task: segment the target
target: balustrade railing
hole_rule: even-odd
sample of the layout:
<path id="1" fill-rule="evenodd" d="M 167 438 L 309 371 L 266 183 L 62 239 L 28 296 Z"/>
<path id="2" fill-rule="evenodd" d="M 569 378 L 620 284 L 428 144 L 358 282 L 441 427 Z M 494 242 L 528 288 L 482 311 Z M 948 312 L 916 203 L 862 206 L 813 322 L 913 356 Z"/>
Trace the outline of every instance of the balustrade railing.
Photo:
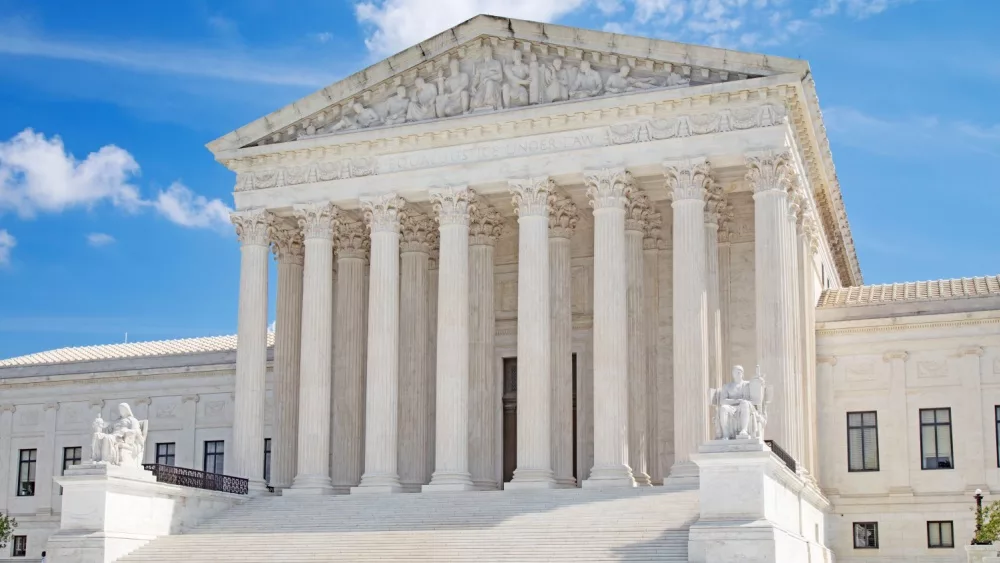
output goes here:
<path id="1" fill-rule="evenodd" d="M 765 443 L 779 459 L 781 459 L 792 472 L 796 472 L 797 466 L 795 459 L 785 451 L 773 440 L 765 440 Z"/>
<path id="2" fill-rule="evenodd" d="M 173 466 L 158 464 L 144 464 L 143 468 L 153 473 L 158 482 L 215 491 L 244 495 L 248 494 L 248 479 Z"/>

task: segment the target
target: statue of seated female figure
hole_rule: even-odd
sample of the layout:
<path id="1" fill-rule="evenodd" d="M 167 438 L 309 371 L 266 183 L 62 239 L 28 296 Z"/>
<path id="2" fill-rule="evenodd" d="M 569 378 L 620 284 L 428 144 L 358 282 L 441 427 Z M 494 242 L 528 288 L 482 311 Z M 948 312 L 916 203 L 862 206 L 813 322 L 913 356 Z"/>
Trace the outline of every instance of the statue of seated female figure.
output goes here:
<path id="1" fill-rule="evenodd" d="M 730 440 L 735 439 L 761 439 L 766 421 L 764 409 L 764 379 L 758 365 L 755 377 L 749 381 L 744 381 L 744 370 L 742 366 L 737 365 L 732 368 L 732 381 L 724 385 L 721 389 L 713 390 L 713 403 L 716 407 L 716 439 Z"/>
<path id="2" fill-rule="evenodd" d="M 147 431 L 146 421 L 140 421 L 134 416 L 128 404 L 122 403 L 118 405 L 119 417 L 112 425 L 105 426 L 103 421 L 99 416 L 94 422 L 93 428 L 94 432 L 92 440 L 92 462 L 129 467 L 141 468 Z"/>

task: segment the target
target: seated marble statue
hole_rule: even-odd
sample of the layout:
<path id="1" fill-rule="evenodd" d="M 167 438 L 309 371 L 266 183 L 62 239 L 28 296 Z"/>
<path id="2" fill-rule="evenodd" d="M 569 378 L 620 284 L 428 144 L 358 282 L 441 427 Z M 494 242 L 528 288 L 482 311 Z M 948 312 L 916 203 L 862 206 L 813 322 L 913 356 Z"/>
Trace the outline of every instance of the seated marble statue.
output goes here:
<path id="1" fill-rule="evenodd" d="M 755 377 L 749 381 L 744 381 L 744 370 L 742 366 L 737 365 L 732 368 L 732 381 L 726 384 L 721 389 L 711 390 L 711 402 L 716 407 L 715 428 L 715 437 L 722 440 L 743 439 L 762 439 L 766 422 L 765 403 L 766 405 L 764 378 L 758 365 Z"/>
<path id="2" fill-rule="evenodd" d="M 105 425 L 104 420 L 97 416 L 93 424 L 92 451 L 91 461 L 96 463 L 137 468 L 141 468 L 143 459 L 145 443 L 148 429 L 147 421 L 141 421 L 134 417 L 128 404 L 122 403 L 118 405 L 119 417 L 112 425 Z"/>

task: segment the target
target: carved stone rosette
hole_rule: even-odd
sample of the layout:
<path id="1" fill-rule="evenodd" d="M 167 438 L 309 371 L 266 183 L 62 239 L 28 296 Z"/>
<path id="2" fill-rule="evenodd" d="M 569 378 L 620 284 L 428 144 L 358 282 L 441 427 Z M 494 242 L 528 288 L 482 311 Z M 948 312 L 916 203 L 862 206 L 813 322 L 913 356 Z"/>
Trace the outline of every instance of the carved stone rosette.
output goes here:
<path id="1" fill-rule="evenodd" d="M 628 194 L 625 208 L 626 212 L 625 227 L 625 231 L 637 231 L 644 232 L 647 220 L 651 210 L 651 204 L 647 194 L 641 190 L 635 189 Z"/>
<path id="2" fill-rule="evenodd" d="M 669 197 L 675 202 L 686 200 L 704 200 L 707 194 L 707 190 L 710 183 L 710 166 L 707 160 L 703 158 L 694 158 L 685 160 L 664 162 L 665 181 Z"/>
<path id="3" fill-rule="evenodd" d="M 361 199 L 361 206 L 364 213 L 365 221 L 372 233 L 385 232 L 400 232 L 400 213 L 406 201 L 395 194 L 390 193 Z"/>
<path id="4" fill-rule="evenodd" d="M 437 229 L 435 224 L 427 215 L 420 213 L 406 213 L 402 215 L 401 223 L 402 237 L 400 243 L 400 249 L 401 253 L 412 252 L 430 253 L 432 239 L 437 237 Z"/>
<path id="5" fill-rule="evenodd" d="M 482 197 L 477 197 L 469 207 L 469 243 L 474 246 L 479 245 L 494 246 L 501 235 L 504 227 L 503 218 L 499 211 L 492 207 Z"/>
<path id="6" fill-rule="evenodd" d="M 463 185 L 429 190 L 429 193 L 438 222 L 442 225 L 455 224 L 463 224 L 468 225 L 469 219 L 469 200 L 473 192 Z"/>
<path id="7" fill-rule="evenodd" d="M 579 212 L 576 204 L 568 197 L 561 195 L 555 195 L 550 202 L 549 227 L 549 238 L 564 238 L 568 239 L 572 238 L 577 224 L 579 220 Z"/>
<path id="8" fill-rule="evenodd" d="M 532 216 L 548 216 L 549 210 L 549 201 L 555 188 L 555 182 L 546 176 L 523 179 L 512 179 L 508 181 L 509 190 L 512 195 L 512 202 L 519 217 Z"/>
<path id="9" fill-rule="evenodd" d="M 271 234 L 272 250 L 276 258 L 279 263 L 288 263 L 304 265 L 304 241 L 303 234 L 301 229 L 286 222 L 280 222 L 275 221 Z"/>
<path id="10" fill-rule="evenodd" d="M 370 237 L 367 236 L 365 224 L 361 221 L 344 219 L 338 222 L 335 235 L 335 251 L 338 258 L 359 258 L 367 261 L 370 248 Z"/>
<path id="11" fill-rule="evenodd" d="M 635 188 L 635 181 L 630 172 L 623 168 L 607 168 L 599 170 L 590 170 L 584 171 L 584 178 L 587 189 L 587 196 L 593 209 L 612 208 L 624 209 L 627 198 Z"/>
<path id="12" fill-rule="evenodd" d="M 331 203 L 315 203 L 317 204 L 296 205 L 294 209 L 298 224 L 302 230 L 303 238 L 308 239 L 314 238 L 332 240 L 339 209 Z"/>
<path id="13" fill-rule="evenodd" d="M 242 245 L 250 245 L 267 246 L 269 238 L 269 232 L 272 220 L 272 214 L 265 209 L 250 209 L 246 210 L 234 212 L 230 214 L 231 221 L 235 228 L 239 240 Z"/>
<path id="14" fill-rule="evenodd" d="M 745 157 L 747 168 L 746 178 L 755 194 L 760 192 L 773 190 L 788 191 L 792 185 L 793 175 L 790 152 L 782 151 L 778 152 L 770 151 L 759 153 L 749 154 Z"/>

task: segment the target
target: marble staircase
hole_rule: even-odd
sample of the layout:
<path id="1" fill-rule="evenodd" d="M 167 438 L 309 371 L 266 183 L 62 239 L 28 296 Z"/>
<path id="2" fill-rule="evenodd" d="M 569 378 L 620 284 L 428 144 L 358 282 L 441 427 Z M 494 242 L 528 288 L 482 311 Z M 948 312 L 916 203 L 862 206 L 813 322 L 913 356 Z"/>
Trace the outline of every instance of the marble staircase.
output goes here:
<path id="1" fill-rule="evenodd" d="M 245 563 L 327 561 L 414 561 L 461 562 L 640 561 L 687 562 L 688 526 L 698 518 L 698 490 L 673 486 L 623 490 L 565 489 L 561 490 L 334 496 L 263 496 L 236 507 L 180 535 L 159 538 L 119 561 L 203 563 L 229 561 Z"/>

